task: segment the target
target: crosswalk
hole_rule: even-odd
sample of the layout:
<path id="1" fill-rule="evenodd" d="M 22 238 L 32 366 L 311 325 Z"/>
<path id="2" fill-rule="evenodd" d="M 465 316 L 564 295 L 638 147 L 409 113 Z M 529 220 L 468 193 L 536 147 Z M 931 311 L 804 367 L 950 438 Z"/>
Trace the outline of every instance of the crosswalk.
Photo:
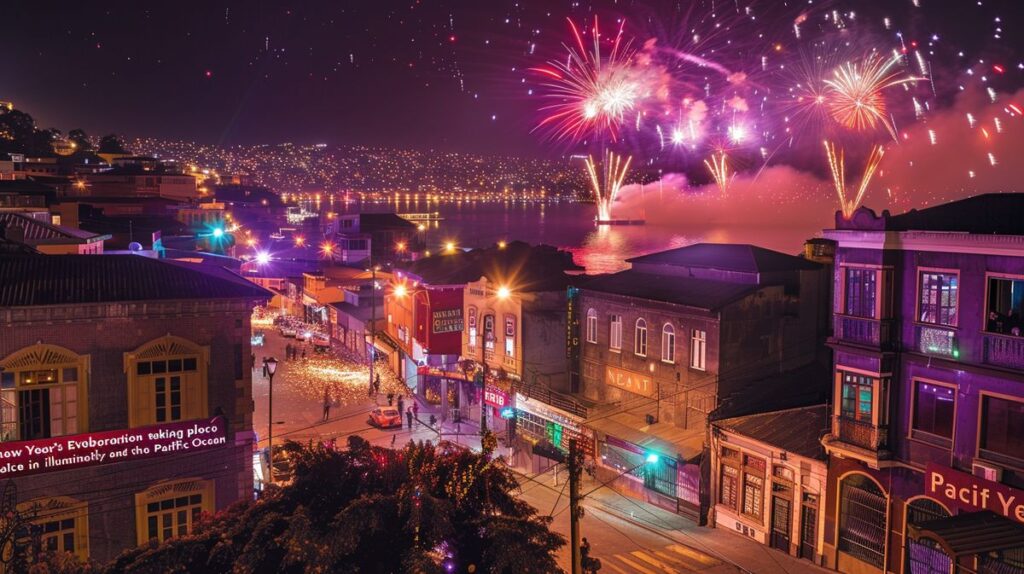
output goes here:
<path id="1" fill-rule="evenodd" d="M 665 547 L 641 550 L 611 555 L 597 555 L 602 564 L 602 574 L 608 572 L 616 574 L 674 574 L 688 572 L 699 571 L 719 565 L 721 561 L 699 551 L 677 544 L 672 544 Z"/>

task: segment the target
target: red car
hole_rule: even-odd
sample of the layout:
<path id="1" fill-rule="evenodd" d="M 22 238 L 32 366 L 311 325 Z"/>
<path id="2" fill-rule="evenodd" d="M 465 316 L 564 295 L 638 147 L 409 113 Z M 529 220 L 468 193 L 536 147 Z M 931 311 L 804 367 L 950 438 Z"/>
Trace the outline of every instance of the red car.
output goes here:
<path id="1" fill-rule="evenodd" d="M 371 411 L 368 421 L 370 425 L 383 429 L 392 428 L 402 428 L 402 417 L 398 409 L 392 406 L 379 406 Z"/>

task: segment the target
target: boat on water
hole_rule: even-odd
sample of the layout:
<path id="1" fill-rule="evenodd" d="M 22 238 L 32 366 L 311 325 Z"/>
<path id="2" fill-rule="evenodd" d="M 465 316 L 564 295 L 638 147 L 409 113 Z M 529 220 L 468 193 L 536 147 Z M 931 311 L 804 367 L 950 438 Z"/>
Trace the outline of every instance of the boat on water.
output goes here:
<path id="1" fill-rule="evenodd" d="M 436 211 L 434 212 L 408 213 L 398 213 L 397 216 L 411 222 L 419 222 L 440 221 L 444 219 L 440 212 Z"/>
<path id="2" fill-rule="evenodd" d="M 600 226 L 603 225 L 644 225 L 646 222 L 642 219 L 609 219 L 603 220 L 599 219 L 595 219 L 595 224 Z"/>

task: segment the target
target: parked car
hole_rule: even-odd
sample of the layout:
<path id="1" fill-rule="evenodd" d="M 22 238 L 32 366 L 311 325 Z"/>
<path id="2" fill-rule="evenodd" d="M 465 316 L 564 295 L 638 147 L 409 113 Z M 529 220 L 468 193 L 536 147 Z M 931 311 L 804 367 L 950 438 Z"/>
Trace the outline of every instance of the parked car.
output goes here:
<path id="1" fill-rule="evenodd" d="M 330 340 L 329 336 L 323 333 L 314 333 L 311 340 L 314 346 L 314 350 L 319 351 L 324 351 L 330 349 Z"/>
<path id="2" fill-rule="evenodd" d="M 401 414 L 395 406 L 379 406 L 372 410 L 369 417 L 368 422 L 371 426 L 375 426 L 382 429 L 393 428 L 402 428 L 402 422 Z"/>
<path id="3" fill-rule="evenodd" d="M 284 325 L 281 330 L 281 334 L 285 337 L 291 338 L 295 338 L 297 334 L 297 330 L 294 326 L 288 325 Z"/>
<path id="4" fill-rule="evenodd" d="M 311 332 L 300 327 L 297 331 L 295 338 L 299 341 L 307 341 L 311 339 L 312 333 Z"/>

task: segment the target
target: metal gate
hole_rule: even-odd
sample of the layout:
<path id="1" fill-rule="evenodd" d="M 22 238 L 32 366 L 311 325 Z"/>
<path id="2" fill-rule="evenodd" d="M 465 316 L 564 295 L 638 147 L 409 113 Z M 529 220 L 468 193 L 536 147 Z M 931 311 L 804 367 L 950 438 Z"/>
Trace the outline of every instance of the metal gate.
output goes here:
<path id="1" fill-rule="evenodd" d="M 772 501 L 771 530 L 771 539 L 770 543 L 772 547 L 782 550 L 788 553 L 790 550 L 790 529 L 792 521 L 791 501 L 789 499 L 773 496 Z"/>
<path id="2" fill-rule="evenodd" d="M 806 559 L 813 561 L 815 560 L 817 535 L 817 515 L 818 511 L 816 507 L 805 504 L 802 507 L 801 517 L 800 538 L 800 557 Z"/>

